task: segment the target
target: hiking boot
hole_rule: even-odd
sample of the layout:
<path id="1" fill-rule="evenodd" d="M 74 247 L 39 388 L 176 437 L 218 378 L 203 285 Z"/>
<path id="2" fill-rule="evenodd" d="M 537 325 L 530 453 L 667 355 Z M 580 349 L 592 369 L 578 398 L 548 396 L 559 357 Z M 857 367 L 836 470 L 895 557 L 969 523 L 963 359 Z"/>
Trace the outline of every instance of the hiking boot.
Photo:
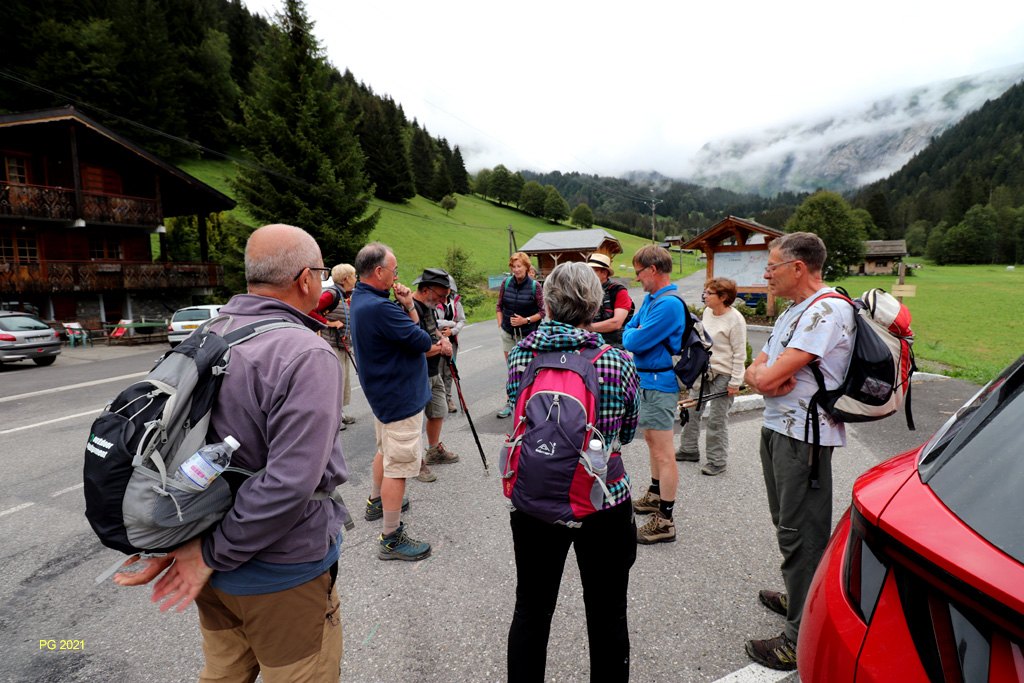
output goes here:
<path id="1" fill-rule="evenodd" d="M 451 413 L 455 413 L 459 410 L 450 398 L 448 400 L 448 412 Z"/>
<path id="2" fill-rule="evenodd" d="M 340 424 L 339 428 L 339 432 L 342 431 L 346 430 L 347 428 L 346 423 L 345 425 L 344 421 Z"/>
<path id="3" fill-rule="evenodd" d="M 637 530 L 637 542 L 641 544 L 650 544 L 666 542 L 674 542 L 676 539 L 676 533 L 673 520 L 663 517 L 659 511 L 654 514 L 644 525 Z"/>
<path id="4" fill-rule="evenodd" d="M 347 416 L 343 416 L 342 419 L 342 424 L 344 425 L 348 425 L 352 424 L 356 422 L 356 418 Z"/>
<path id="5" fill-rule="evenodd" d="M 636 512 L 642 514 L 651 514 L 657 512 L 660 508 L 660 494 L 651 492 L 649 489 L 642 497 L 633 501 L 633 507 Z"/>
<path id="6" fill-rule="evenodd" d="M 688 452 L 680 449 L 675 452 L 675 457 L 676 461 L 684 462 L 700 462 L 700 452 Z"/>
<path id="7" fill-rule="evenodd" d="M 437 479 L 437 475 L 433 473 L 430 469 L 425 463 L 421 463 L 420 473 L 414 478 L 417 480 L 423 482 L 432 482 Z"/>
<path id="8" fill-rule="evenodd" d="M 512 411 L 512 407 L 510 403 L 506 403 L 504 407 L 497 413 L 497 417 L 501 419 L 506 418 L 510 416 Z"/>
<path id="9" fill-rule="evenodd" d="M 439 442 L 437 446 L 428 448 L 426 451 L 425 462 L 430 465 L 452 464 L 459 461 L 459 455 L 451 453 L 446 450 L 443 444 Z"/>
<path id="10" fill-rule="evenodd" d="M 797 645 L 787 637 L 784 632 L 777 637 L 763 640 L 750 640 L 745 643 L 745 649 L 748 655 L 757 663 L 773 669 L 785 671 L 795 670 L 797 666 L 795 651 Z"/>
<path id="11" fill-rule="evenodd" d="M 379 497 L 375 499 L 368 498 L 366 502 L 365 520 L 370 521 L 381 519 L 383 515 L 382 499 Z M 409 500 L 403 497 L 401 511 L 407 511 L 409 508 Z"/>
<path id="12" fill-rule="evenodd" d="M 726 470 L 726 465 L 717 465 L 709 463 L 703 466 L 700 470 L 703 475 L 714 476 L 718 475 Z"/>
<path id="13" fill-rule="evenodd" d="M 415 561 L 424 559 L 430 556 L 432 547 L 429 543 L 416 540 L 406 534 L 403 522 L 396 531 L 386 536 L 381 535 L 378 557 L 382 560 L 398 560 Z"/>
<path id="14" fill-rule="evenodd" d="M 786 593 L 782 592 L 767 590 L 761 590 L 758 595 L 760 602 L 769 609 L 774 612 L 783 616 L 788 616 L 787 609 L 788 601 Z"/>

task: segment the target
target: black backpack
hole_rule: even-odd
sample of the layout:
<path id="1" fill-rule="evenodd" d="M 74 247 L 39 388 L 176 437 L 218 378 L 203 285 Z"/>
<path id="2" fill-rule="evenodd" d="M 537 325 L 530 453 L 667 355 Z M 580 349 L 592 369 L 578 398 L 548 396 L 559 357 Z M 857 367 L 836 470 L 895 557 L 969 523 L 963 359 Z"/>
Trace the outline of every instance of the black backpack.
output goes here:
<path id="1" fill-rule="evenodd" d="M 276 318 L 249 323 L 221 337 L 209 328 L 228 319 L 225 315 L 202 324 L 180 344 L 163 356 L 145 378 L 120 392 L 94 422 L 85 448 L 84 471 L 85 515 L 103 545 L 133 555 L 148 557 L 163 555 L 194 538 L 220 521 L 233 504 L 235 493 L 243 481 L 257 473 L 230 466 L 205 489 L 191 488 L 173 479 L 174 471 L 205 444 L 211 413 L 228 364 L 231 348 L 263 333 L 282 328 L 309 329 L 301 325 Z M 121 565 L 123 558 L 96 581 L 100 583 Z M 317 492 L 315 499 L 327 498 L 329 494 Z"/>

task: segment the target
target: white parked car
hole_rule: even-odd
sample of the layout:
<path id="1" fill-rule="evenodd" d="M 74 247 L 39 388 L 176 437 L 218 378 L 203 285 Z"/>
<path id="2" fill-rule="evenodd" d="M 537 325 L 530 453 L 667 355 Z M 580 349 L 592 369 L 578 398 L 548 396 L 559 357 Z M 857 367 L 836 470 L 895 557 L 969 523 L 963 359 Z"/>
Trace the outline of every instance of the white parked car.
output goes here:
<path id="1" fill-rule="evenodd" d="M 192 331 L 205 321 L 217 316 L 220 308 L 224 305 L 200 305 L 180 309 L 173 314 L 168 329 L 168 339 L 169 343 L 172 349 L 183 341 Z"/>

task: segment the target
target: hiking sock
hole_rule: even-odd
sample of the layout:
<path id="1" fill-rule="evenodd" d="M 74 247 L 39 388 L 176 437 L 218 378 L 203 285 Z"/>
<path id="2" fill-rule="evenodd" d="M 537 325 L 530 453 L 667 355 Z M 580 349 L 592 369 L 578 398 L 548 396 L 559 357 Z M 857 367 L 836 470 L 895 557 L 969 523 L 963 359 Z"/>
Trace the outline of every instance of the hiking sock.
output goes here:
<path id="1" fill-rule="evenodd" d="M 661 515 L 667 519 L 672 519 L 673 512 L 674 506 L 674 501 L 668 501 L 661 499 L 659 504 L 659 508 Z"/>
<path id="2" fill-rule="evenodd" d="M 381 497 L 381 493 L 382 483 L 373 483 L 371 489 L 370 499 L 376 499 Z"/>
<path id="3" fill-rule="evenodd" d="M 396 531 L 400 525 L 401 510 L 393 511 L 383 510 L 383 520 L 382 535 L 386 536 Z"/>
<path id="4" fill-rule="evenodd" d="M 651 484 L 648 490 L 651 493 L 658 494 L 660 497 L 660 480 L 651 478 Z"/>

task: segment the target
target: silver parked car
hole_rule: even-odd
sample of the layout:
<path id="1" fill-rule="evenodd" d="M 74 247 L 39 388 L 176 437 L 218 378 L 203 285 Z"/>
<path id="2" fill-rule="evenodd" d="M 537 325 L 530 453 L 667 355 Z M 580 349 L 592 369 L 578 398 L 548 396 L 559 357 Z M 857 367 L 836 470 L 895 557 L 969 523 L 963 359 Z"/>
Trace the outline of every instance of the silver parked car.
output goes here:
<path id="1" fill-rule="evenodd" d="M 222 305 L 200 305 L 180 309 L 173 314 L 168 329 L 168 340 L 172 349 L 180 343 L 195 329 L 205 321 L 217 316 Z"/>
<path id="2" fill-rule="evenodd" d="M 0 311 L 0 363 L 4 363 L 30 359 L 39 366 L 51 365 L 61 352 L 62 341 L 59 333 L 51 328 L 42 320 L 33 314 L 10 311 Z"/>

